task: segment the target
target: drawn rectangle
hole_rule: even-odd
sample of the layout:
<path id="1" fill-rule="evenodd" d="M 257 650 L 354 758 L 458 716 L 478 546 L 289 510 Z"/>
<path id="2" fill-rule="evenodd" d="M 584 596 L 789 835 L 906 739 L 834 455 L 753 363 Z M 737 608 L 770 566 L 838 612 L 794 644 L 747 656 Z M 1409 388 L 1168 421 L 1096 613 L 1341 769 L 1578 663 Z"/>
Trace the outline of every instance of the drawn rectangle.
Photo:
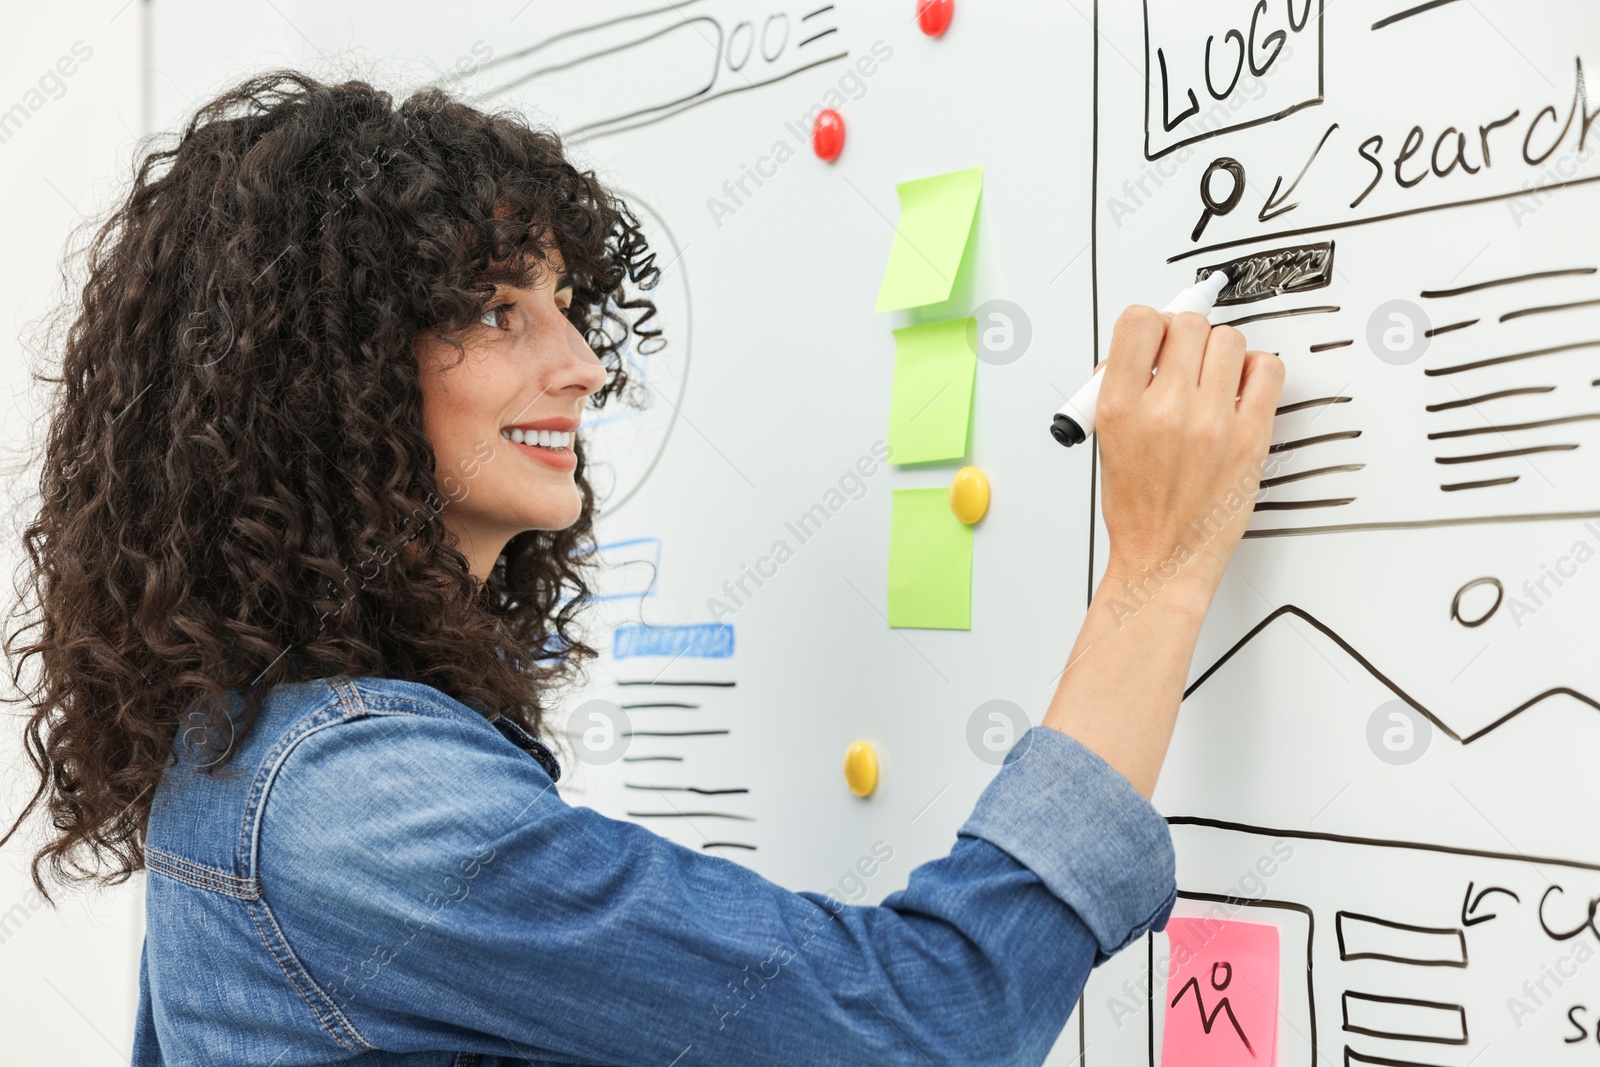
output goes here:
<path id="1" fill-rule="evenodd" d="M 1344 911 L 1337 913 L 1337 933 L 1341 959 L 1345 961 L 1367 959 L 1380 960 L 1418 966 L 1466 967 L 1468 962 L 1464 932 L 1458 928 L 1422 927 Z"/>
<path id="2" fill-rule="evenodd" d="M 1468 1040 L 1466 1013 L 1463 1005 L 1346 991 L 1342 997 L 1343 1029 L 1348 1032 L 1395 1040 L 1464 1046 Z"/>
<path id="3" fill-rule="evenodd" d="M 703 658 L 728 658 L 734 654 L 734 628 L 729 623 L 703 623 L 686 625 L 655 625 L 633 624 L 618 627 L 613 633 L 613 659 L 641 656 L 677 656 Z"/>
<path id="4" fill-rule="evenodd" d="M 1323 0 L 1301 0 L 1301 17 L 1295 20 L 1295 2 L 1270 6 L 1250 0 L 1216 0 L 1200 6 L 1188 0 L 1143 0 L 1146 57 L 1144 157 L 1152 161 L 1187 145 L 1226 133 L 1281 119 L 1302 109 L 1323 103 Z M 1213 79 L 1213 69 L 1226 69 L 1232 63 L 1232 73 Z M 1221 47 L 1213 58 L 1211 46 L 1199 47 L 1208 40 Z M 1201 22 L 1215 31 L 1210 34 L 1196 29 Z"/>
<path id="5" fill-rule="evenodd" d="M 1218 270 L 1225 271 L 1229 280 L 1216 301 L 1217 306 L 1244 304 L 1276 296 L 1301 293 L 1330 286 L 1332 279 L 1334 242 L 1329 242 L 1285 247 L 1255 253 L 1196 270 L 1196 282 Z"/>

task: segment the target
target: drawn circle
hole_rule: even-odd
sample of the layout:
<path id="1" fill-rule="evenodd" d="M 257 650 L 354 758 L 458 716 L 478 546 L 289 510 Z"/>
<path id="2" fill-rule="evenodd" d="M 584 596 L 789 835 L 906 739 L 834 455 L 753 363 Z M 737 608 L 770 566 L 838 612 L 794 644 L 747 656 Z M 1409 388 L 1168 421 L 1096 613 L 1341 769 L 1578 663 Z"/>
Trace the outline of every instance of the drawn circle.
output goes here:
<path id="1" fill-rule="evenodd" d="M 1232 972 L 1231 963 L 1223 960 L 1212 963 L 1210 980 L 1214 989 L 1218 991 L 1226 990 L 1231 982 Z M 1217 968 L 1226 968 L 1225 977 L 1219 982 L 1217 978 Z"/>
<path id="2" fill-rule="evenodd" d="M 1456 592 L 1452 602 L 1450 613 L 1452 619 L 1469 628 L 1473 628 L 1481 625 L 1494 615 L 1503 602 L 1504 592 L 1502 583 L 1496 578 L 1491 576 L 1474 579 L 1465 584 Z M 1463 595 L 1475 588 L 1484 585 L 1492 585 L 1496 591 L 1493 603 L 1481 616 L 1470 620 L 1461 615 L 1460 611 Z"/>
<path id="3" fill-rule="evenodd" d="M 1421 307 L 1405 299 L 1395 299 L 1379 305 L 1369 317 L 1366 335 L 1370 350 L 1381 360 L 1391 365 L 1402 366 L 1413 363 L 1425 354 L 1430 344 L 1431 321 Z"/>
<path id="4" fill-rule="evenodd" d="M 631 740 L 631 724 L 626 712 L 614 702 L 603 699 L 592 699 L 579 706 L 569 717 L 566 730 L 577 759 L 585 763 L 598 766 L 614 763 L 624 755 Z"/>
<path id="5" fill-rule="evenodd" d="M 782 53 L 789 35 L 789 22 L 787 14 L 779 13 L 769 16 L 762 32 L 762 55 L 769 62 L 776 60 Z M 782 35 L 775 49 L 770 47 L 770 35 L 774 25 L 781 22 Z"/>
<path id="6" fill-rule="evenodd" d="M 730 70 L 737 72 L 745 65 L 753 51 L 755 36 L 752 23 L 747 20 L 741 22 L 733 28 L 728 37 L 725 55 Z M 734 57 L 737 42 L 741 31 L 745 31 L 746 37 L 743 47 L 743 54 L 736 63 Z"/>
<path id="7" fill-rule="evenodd" d="M 1385 702 L 1375 709 L 1368 721 L 1366 735 L 1369 748 L 1378 759 L 1393 766 L 1403 766 L 1416 762 L 1425 754 L 1431 742 L 1432 724 L 1420 711 L 1404 701 L 1396 699 Z"/>
<path id="8" fill-rule="evenodd" d="M 657 307 L 649 326 L 661 328 L 660 339 L 636 338 L 631 332 L 619 352 L 631 381 L 626 394 L 613 396 L 602 409 L 585 408 L 580 431 L 586 472 L 596 493 L 596 514 L 612 514 L 633 498 L 658 465 L 677 420 L 686 388 L 693 343 L 693 315 L 682 248 L 660 214 L 649 203 L 623 188 L 616 191 L 635 214 L 662 271 L 656 285 L 647 294 Z"/>
<path id="9" fill-rule="evenodd" d="M 1007 700 L 997 699 L 980 704 L 970 715 L 966 728 L 966 737 L 969 749 L 979 760 L 996 767 L 1005 763 L 1009 752 L 1016 751 L 1015 759 L 1020 759 L 1026 753 L 1027 743 L 1019 745 L 1019 741 L 1033 724 L 1019 706 Z"/>
<path id="10" fill-rule="evenodd" d="M 1021 307 L 1009 301 L 996 299 L 984 302 L 975 309 L 967 327 L 967 339 L 969 347 L 981 361 L 993 365 L 1007 365 L 1015 362 L 1023 356 L 1031 344 L 1031 320 Z"/>
<path id="11" fill-rule="evenodd" d="M 1245 189 L 1245 174 L 1243 165 L 1238 161 L 1229 157 L 1220 157 L 1213 160 L 1203 173 L 1199 185 L 1199 192 L 1204 208 L 1201 216 L 1191 236 L 1192 240 L 1198 240 L 1212 217 L 1228 214 L 1239 204 Z M 1220 201 L 1213 196 L 1212 179 L 1220 171 L 1228 172 L 1232 180 L 1232 187 L 1227 196 Z"/>
<path id="12" fill-rule="evenodd" d="M 1206 208 L 1216 215 L 1225 215 L 1237 206 L 1244 192 L 1244 168 L 1238 161 L 1228 157 L 1221 157 L 1212 161 L 1204 173 L 1200 185 L 1200 193 L 1202 201 Z M 1215 200 L 1212 190 L 1212 179 L 1220 171 L 1226 171 L 1232 178 L 1232 187 L 1228 195 L 1220 202 Z"/>

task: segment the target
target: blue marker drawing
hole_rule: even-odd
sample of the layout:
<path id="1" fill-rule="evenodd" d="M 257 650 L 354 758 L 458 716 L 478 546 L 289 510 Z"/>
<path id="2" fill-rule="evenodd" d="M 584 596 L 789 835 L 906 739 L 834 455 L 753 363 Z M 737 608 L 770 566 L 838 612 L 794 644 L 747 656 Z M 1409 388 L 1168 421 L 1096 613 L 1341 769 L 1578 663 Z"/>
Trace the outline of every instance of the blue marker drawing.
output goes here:
<path id="1" fill-rule="evenodd" d="M 703 623 L 699 624 L 661 626 L 631 624 L 619 627 L 613 633 L 613 659 L 642 656 L 679 656 L 705 658 L 729 658 L 734 653 L 734 627 L 727 623 Z"/>

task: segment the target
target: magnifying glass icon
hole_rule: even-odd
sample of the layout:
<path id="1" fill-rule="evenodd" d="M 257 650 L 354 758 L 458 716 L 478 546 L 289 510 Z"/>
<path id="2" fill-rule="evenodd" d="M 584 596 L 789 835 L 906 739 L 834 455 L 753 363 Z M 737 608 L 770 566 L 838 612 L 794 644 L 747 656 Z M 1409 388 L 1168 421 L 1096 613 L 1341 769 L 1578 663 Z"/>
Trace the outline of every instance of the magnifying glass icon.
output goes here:
<path id="1" fill-rule="evenodd" d="M 1233 210 L 1241 200 L 1245 186 L 1243 165 L 1231 157 L 1221 157 L 1214 160 L 1205 170 L 1200 183 L 1200 196 L 1205 208 L 1191 236 L 1192 241 L 1198 241 L 1210 219 L 1214 216 L 1227 214 Z M 1211 178 L 1219 171 L 1226 171 L 1232 178 L 1232 189 L 1221 202 L 1215 201 L 1211 189 Z"/>

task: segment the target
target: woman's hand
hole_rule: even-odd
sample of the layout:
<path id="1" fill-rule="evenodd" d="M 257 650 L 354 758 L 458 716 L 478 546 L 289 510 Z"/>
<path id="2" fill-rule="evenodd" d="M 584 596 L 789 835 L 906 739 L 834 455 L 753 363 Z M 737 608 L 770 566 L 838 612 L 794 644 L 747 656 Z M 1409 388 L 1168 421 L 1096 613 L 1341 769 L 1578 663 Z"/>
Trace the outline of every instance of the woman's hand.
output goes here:
<path id="1" fill-rule="evenodd" d="M 1272 419 L 1285 375 L 1281 360 L 1269 352 L 1247 351 L 1244 336 L 1232 326 L 1211 326 L 1204 316 L 1188 311 L 1169 318 L 1149 307 L 1134 305 L 1123 312 L 1115 326 L 1096 413 L 1102 475 L 1103 514 L 1109 535 L 1108 580 L 1153 592 L 1171 582 L 1207 604 L 1250 517 L 1271 436 Z"/>
<path id="2" fill-rule="evenodd" d="M 1169 741 L 1203 619 L 1224 569 L 1251 515 L 1285 373 L 1281 361 L 1269 352 L 1247 351 L 1242 333 L 1229 326 L 1212 327 L 1199 313 L 1180 313 L 1170 319 L 1150 307 L 1128 307 L 1115 326 L 1096 411 L 1103 488 L 1102 509 L 1110 540 L 1108 564 L 1043 722 L 1076 738 L 1122 774 L 1146 797 L 1152 796 Z"/>

